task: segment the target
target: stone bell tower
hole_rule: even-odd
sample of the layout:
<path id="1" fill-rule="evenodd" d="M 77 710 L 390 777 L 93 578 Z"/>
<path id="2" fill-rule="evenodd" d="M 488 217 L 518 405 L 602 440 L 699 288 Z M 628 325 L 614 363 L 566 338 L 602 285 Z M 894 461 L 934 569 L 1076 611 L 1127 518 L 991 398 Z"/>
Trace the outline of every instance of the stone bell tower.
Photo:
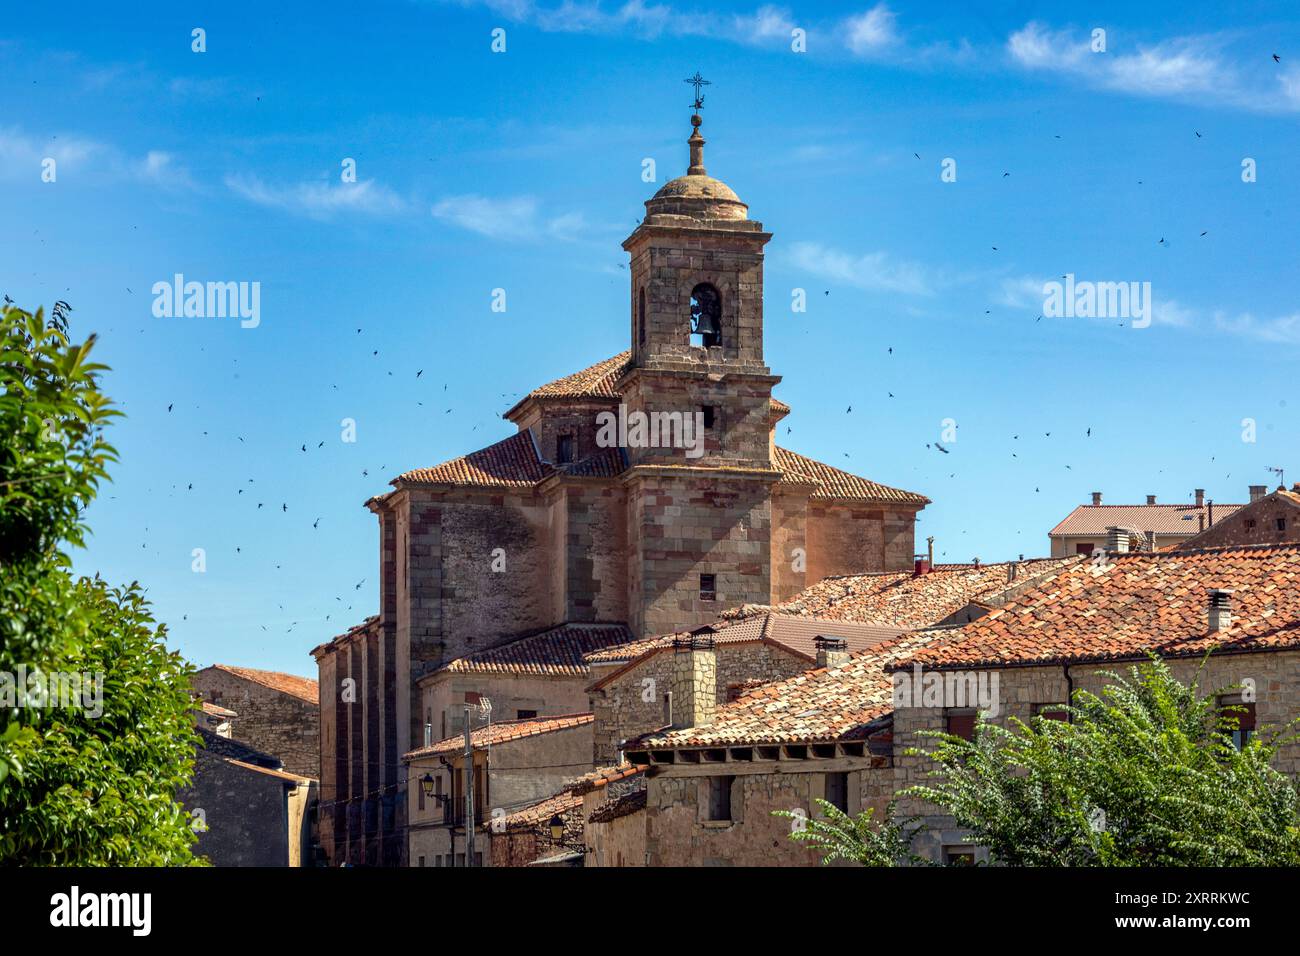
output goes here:
<path id="1" fill-rule="evenodd" d="M 630 254 L 632 363 L 618 385 L 628 414 L 680 413 L 703 425 L 703 445 L 688 456 L 682 448 L 627 443 L 628 532 L 633 552 L 629 577 L 629 604 L 633 629 L 649 635 L 713 620 L 720 609 L 742 602 L 767 603 L 770 599 L 771 486 L 780 476 L 771 463 L 771 389 L 779 380 L 763 362 L 763 248 L 770 238 L 733 190 L 705 172 L 698 87 L 686 174 L 665 184 L 646 204 L 646 216 L 622 246 Z"/>

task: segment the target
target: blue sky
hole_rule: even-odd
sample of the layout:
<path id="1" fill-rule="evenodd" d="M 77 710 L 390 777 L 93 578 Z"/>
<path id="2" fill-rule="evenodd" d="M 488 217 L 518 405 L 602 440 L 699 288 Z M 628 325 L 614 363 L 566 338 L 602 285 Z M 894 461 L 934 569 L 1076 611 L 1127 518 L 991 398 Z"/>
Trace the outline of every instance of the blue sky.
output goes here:
<path id="1" fill-rule="evenodd" d="M 1096 489 L 1112 502 L 1187 501 L 1196 486 L 1221 503 L 1239 501 L 1277 465 L 1300 481 L 1293 387 L 1300 347 L 1297 297 L 1300 16 L 1282 4 L 1059 5 L 1017 2 L 985 15 L 939 5 L 399 2 L 358 5 L 254 4 L 17 5 L 6 10 L 0 72 L 0 289 L 26 307 L 70 301 L 76 333 L 99 332 L 108 390 L 128 416 L 113 431 L 123 461 L 88 517 L 96 533 L 77 570 L 144 583 L 176 646 L 200 666 L 215 661 L 314 674 L 308 650 L 376 609 L 377 525 L 361 504 L 401 471 L 461 455 L 511 433 L 499 416 L 526 389 L 609 356 L 627 346 L 626 237 L 658 184 L 685 171 L 691 73 L 706 75 L 706 163 L 774 234 L 766 264 L 766 350 L 782 398 L 793 406 L 779 441 L 823 461 L 933 498 L 917 529 L 949 561 L 1045 554 L 1049 528 Z M 1150 282 L 1155 306 L 1149 328 L 1114 319 L 1043 318 L 1043 281 L 1069 273 L 1094 281 Z M 153 316 L 151 287 L 179 272 L 198 281 L 260 282 L 261 322 Z M 808 312 L 791 312 L 792 289 L 808 290 Z M 507 312 L 490 311 L 492 289 L 507 290 Z M 357 421 L 357 442 L 341 441 L 341 419 Z M 657 183 L 641 181 L 643 158 L 656 160 Z M 341 182 L 341 163 L 356 160 L 357 183 Z M 956 160 L 956 182 L 940 181 L 942 160 Z M 959 439 L 934 449 L 950 417 Z M 206 52 L 191 51 L 193 28 L 206 30 Z M 197 547 L 207 551 L 207 573 L 190 570 Z M 806 53 L 792 51 L 792 29 L 806 30 Z M 505 29 L 506 52 L 491 52 L 493 29 Z M 56 181 L 42 182 L 43 159 L 55 159 Z M 1105 29 L 1105 52 L 1089 49 L 1095 28 Z M 1256 182 L 1242 182 L 1242 161 L 1254 160 Z M 1255 420 L 1256 441 L 1243 441 L 1243 419 Z"/>

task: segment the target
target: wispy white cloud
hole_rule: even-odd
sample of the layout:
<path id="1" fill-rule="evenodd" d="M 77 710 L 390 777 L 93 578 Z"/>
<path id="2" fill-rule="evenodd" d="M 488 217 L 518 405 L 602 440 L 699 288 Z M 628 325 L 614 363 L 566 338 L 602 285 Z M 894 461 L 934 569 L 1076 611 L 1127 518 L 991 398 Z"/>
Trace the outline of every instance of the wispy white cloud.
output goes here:
<path id="1" fill-rule="evenodd" d="M 435 218 L 460 228 L 492 238 L 507 241 L 527 241 L 545 237 L 567 241 L 576 241 L 590 230 L 582 213 L 572 212 L 552 217 L 544 217 L 538 200 L 531 196 L 496 198 L 473 194 L 444 197 L 432 206 L 432 214 Z"/>
<path id="2" fill-rule="evenodd" d="M 901 40 L 896 28 L 896 16 L 883 2 L 860 14 L 848 18 L 841 24 L 846 46 L 855 55 L 863 57 L 874 56 L 897 47 Z"/>
<path id="3" fill-rule="evenodd" d="M 1264 111 L 1300 109 L 1300 73 L 1279 71 L 1271 84 L 1251 87 L 1237 66 L 1227 60 L 1218 38 L 1211 36 L 1181 36 L 1123 51 L 1111 45 L 1104 51 L 1093 51 L 1091 35 L 1051 29 L 1035 20 L 1009 36 L 1005 47 L 1011 62 L 1024 69 L 1075 77 L 1095 87 L 1138 96 L 1195 99 Z"/>
<path id="4" fill-rule="evenodd" d="M 333 183 L 323 180 L 285 184 L 268 184 L 256 176 L 240 175 L 229 175 L 224 178 L 227 187 L 244 199 L 259 205 L 279 209 L 317 219 L 328 219 L 340 214 L 354 213 L 380 216 L 401 213 L 409 207 L 408 202 L 391 190 L 370 179 L 353 183 Z"/>
<path id="5" fill-rule="evenodd" d="M 1215 327 L 1223 331 L 1270 343 L 1294 345 L 1300 345 L 1300 312 L 1271 318 L 1258 318 L 1249 312 L 1231 316 L 1224 312 L 1216 312 L 1213 316 Z"/>
<path id="6" fill-rule="evenodd" d="M 85 181 L 130 181 L 172 189 L 194 189 L 196 185 L 188 170 L 170 153 L 151 149 L 143 157 L 133 158 L 110 144 L 77 135 L 58 134 L 43 138 L 32 136 L 16 128 L 0 128 L 0 178 L 10 181 L 40 182 L 46 159 L 54 160 L 55 182 L 67 182 L 71 176 Z"/>
<path id="7" fill-rule="evenodd" d="M 829 279 L 869 291 L 894 292 L 915 295 L 932 295 L 936 284 L 936 278 L 919 264 L 898 260 L 883 251 L 856 255 L 811 242 L 795 242 L 791 248 L 791 258 L 795 266 L 819 277 Z"/>

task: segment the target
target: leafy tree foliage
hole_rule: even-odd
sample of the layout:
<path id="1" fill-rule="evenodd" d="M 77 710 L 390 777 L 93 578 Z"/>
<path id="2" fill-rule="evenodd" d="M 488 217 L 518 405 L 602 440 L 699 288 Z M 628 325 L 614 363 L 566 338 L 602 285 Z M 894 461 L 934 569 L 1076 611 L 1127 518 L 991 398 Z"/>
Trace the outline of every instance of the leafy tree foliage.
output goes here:
<path id="1" fill-rule="evenodd" d="M 924 799 L 948 814 L 1000 864 L 1029 866 L 1300 866 L 1300 798 L 1292 782 L 1270 764 L 1280 747 L 1296 741 L 1293 726 L 1253 737 L 1239 750 L 1230 739 L 1239 719 L 1231 706 L 1220 711 L 1215 695 L 1200 695 L 1198 679 L 1185 686 L 1174 677 L 1165 662 L 1155 659 L 1124 674 L 1109 673 L 1100 694 L 1076 691 L 1067 722 L 1040 716 L 1027 723 L 1012 717 L 1004 727 L 980 720 L 973 741 L 941 732 L 921 732 L 936 745 L 907 751 L 934 760 L 933 785 L 910 787 L 899 795 Z M 892 822 L 892 807 L 882 828 L 871 827 L 869 811 L 854 819 L 838 812 L 790 837 L 813 845 L 831 859 L 850 859 L 873 866 L 911 859 L 910 843 L 917 829 Z"/>
<path id="2" fill-rule="evenodd" d="M 1109 673 L 1100 694 L 1077 691 L 1068 722 L 1039 717 L 1028 723 L 1012 718 L 1006 727 L 980 722 L 973 741 L 938 732 L 924 732 L 938 743 L 927 755 L 937 763 L 935 786 L 913 787 L 908 793 L 942 806 L 1000 863 L 1033 866 L 1235 866 L 1300 865 L 1300 798 L 1289 779 L 1269 764 L 1280 746 L 1296 738 L 1291 734 L 1256 735 L 1239 751 L 1230 740 L 1239 718 L 1231 710 L 1220 713 L 1215 695 L 1201 696 L 1197 680 L 1185 686 L 1172 675 L 1164 661 L 1157 659 L 1122 674 Z"/>
<path id="3" fill-rule="evenodd" d="M 6 302 L 0 317 L 0 671 L 9 676 L 8 699 L 0 699 L 0 864 L 121 865 L 174 865 L 192 862 L 193 831 L 173 794 L 191 778 L 195 743 L 189 697 L 189 665 L 165 647 L 165 628 L 154 622 L 138 585 L 112 589 L 99 579 L 73 579 L 68 548 L 83 546 L 89 530 L 82 519 L 117 454 L 104 438 L 104 427 L 118 414 L 98 386 L 103 366 L 89 361 L 95 338 L 76 345 L 69 340 L 66 303 L 59 303 L 48 325 L 41 311 L 29 314 Z M 28 676 L 86 674 L 96 682 L 78 707 L 26 700 L 14 682 L 21 670 Z"/>
<path id="4" fill-rule="evenodd" d="M 773 815 L 801 821 L 801 825 L 791 832 L 790 839 L 806 844 L 822 854 L 823 865 L 842 860 L 873 867 L 893 866 L 902 862 L 923 863 L 921 859 L 913 854 L 910 847 L 913 834 L 912 821 L 895 821 L 895 803 L 889 803 L 879 828 L 871 823 L 875 808 L 869 808 L 854 818 L 827 801 L 818 799 L 818 804 L 824 817 L 807 819 L 790 811 L 773 811 Z"/>

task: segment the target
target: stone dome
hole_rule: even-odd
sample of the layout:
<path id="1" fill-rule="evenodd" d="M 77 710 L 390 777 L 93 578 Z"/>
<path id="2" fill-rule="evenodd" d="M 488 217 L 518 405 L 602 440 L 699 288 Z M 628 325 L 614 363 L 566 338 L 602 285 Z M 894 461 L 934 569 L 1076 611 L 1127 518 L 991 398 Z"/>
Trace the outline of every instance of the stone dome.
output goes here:
<path id="1" fill-rule="evenodd" d="M 700 132 L 701 118 L 697 115 L 692 116 L 693 133 L 688 141 L 690 149 L 690 164 L 687 174 L 669 181 L 646 203 L 647 215 L 679 216 L 696 219 L 715 220 L 744 220 L 748 218 L 746 205 L 731 188 L 721 181 L 707 175 L 703 162 L 703 147 L 705 142 Z"/>

